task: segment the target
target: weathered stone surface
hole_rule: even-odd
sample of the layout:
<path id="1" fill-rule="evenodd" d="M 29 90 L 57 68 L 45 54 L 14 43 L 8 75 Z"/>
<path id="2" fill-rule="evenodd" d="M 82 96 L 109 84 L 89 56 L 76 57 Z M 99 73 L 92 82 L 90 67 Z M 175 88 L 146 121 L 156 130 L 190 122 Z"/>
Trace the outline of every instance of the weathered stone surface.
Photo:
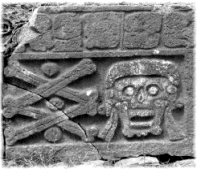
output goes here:
<path id="1" fill-rule="evenodd" d="M 71 146 L 73 145 L 71 142 L 70 144 L 62 145 L 62 144 L 54 146 L 50 145 L 46 146 L 47 145 L 43 145 L 29 146 L 25 145 L 20 147 L 16 147 L 14 148 L 10 147 L 6 149 L 6 157 L 9 161 L 14 159 L 20 161 L 21 159 L 21 162 L 30 160 L 33 162 L 38 162 L 42 160 L 42 159 L 48 161 L 46 162 L 50 163 L 50 159 L 53 162 L 58 162 L 62 161 L 69 165 L 75 165 L 80 164 L 84 161 L 85 162 L 90 161 L 99 160 L 100 158 L 96 149 L 89 143 L 79 143 L 74 145 L 76 146 Z"/>
<path id="2" fill-rule="evenodd" d="M 184 38 L 179 34 L 191 31 L 193 37 L 193 29 L 192 25 L 193 19 L 193 10 L 184 10 L 170 6 L 168 11 L 156 8 L 121 5 L 113 6 L 91 6 L 83 7 L 78 6 L 50 7 L 42 7 L 35 11 L 28 24 L 24 26 L 18 37 L 19 43 L 11 57 L 5 61 L 5 67 L 3 68 L 4 80 L 2 104 L 3 114 L 3 132 L 5 140 L 5 154 L 7 159 L 30 159 L 32 154 L 36 158 L 41 155 L 50 155 L 50 151 L 58 162 L 62 161 L 75 164 L 79 164 L 84 161 L 99 160 L 104 159 L 108 161 L 113 161 L 136 156 L 169 154 L 176 156 L 194 156 L 194 73 L 193 52 L 191 38 Z"/>
<path id="3" fill-rule="evenodd" d="M 39 15 L 32 17 L 32 21 L 30 23 L 30 27 L 31 27 L 40 33 L 45 33 L 52 27 L 52 23 L 51 19 L 46 15 L 40 14 Z"/>
<path id="4" fill-rule="evenodd" d="M 121 28 L 121 24 L 122 16 L 124 16 L 120 13 L 110 12 L 102 12 L 104 13 L 100 13 L 90 14 L 86 15 L 84 19 L 85 25 L 84 31 L 85 41 L 86 48 L 90 49 L 95 48 L 103 49 L 105 48 L 109 49 L 110 48 L 114 48 L 118 46 L 120 42 Z"/>
<path id="5" fill-rule="evenodd" d="M 158 46 L 160 37 L 160 33 L 162 22 L 162 16 L 158 13 L 152 13 L 147 12 L 143 13 L 136 13 L 130 14 L 125 16 L 124 25 L 124 36 L 123 45 L 125 48 L 134 49 L 148 49 L 153 48 Z"/>
<path id="6" fill-rule="evenodd" d="M 96 4 L 92 3 L 89 5 L 67 5 L 52 7 L 54 6 L 43 6 L 37 10 L 41 13 L 45 13 L 50 14 L 66 12 L 96 12 L 113 11 L 123 11 L 127 12 L 142 11 L 150 11 L 154 8 L 152 5 L 136 4 L 129 5 L 127 4 L 120 5 L 116 4 L 100 4 L 100 6 L 97 2 Z"/>
<path id="7" fill-rule="evenodd" d="M 133 167 L 137 166 L 135 167 L 140 166 L 158 166 L 160 165 L 158 159 L 154 157 L 140 156 L 142 157 L 134 157 L 126 159 L 121 160 L 115 163 L 115 166 L 118 167 Z"/>
<path id="8" fill-rule="evenodd" d="M 193 33 L 193 29 L 194 25 L 193 16 L 192 12 L 185 14 L 177 12 L 174 12 L 167 14 L 164 19 L 163 30 L 163 41 L 165 46 L 170 48 L 183 47 L 193 47 L 193 39 L 194 41 Z"/>
<path id="9" fill-rule="evenodd" d="M 47 129 L 44 134 L 45 139 L 50 142 L 54 143 L 60 141 L 61 137 L 62 137 L 62 133 L 60 129 L 61 128 L 56 127 L 52 127 L 48 129 Z"/>
<path id="10" fill-rule="evenodd" d="M 44 52 L 48 50 L 49 49 L 51 49 L 54 45 L 54 43 L 50 33 L 47 33 L 45 34 L 37 36 L 35 39 L 30 40 L 28 44 L 29 44 L 30 49 L 34 51 Z"/>
<path id="11" fill-rule="evenodd" d="M 29 22 L 29 29 L 24 30 L 22 33 L 21 38 L 17 41 L 20 41 L 20 44 L 16 51 L 20 53 L 24 51 L 29 46 L 30 49 L 34 51 L 44 52 L 49 50 L 50 51 L 58 52 L 75 51 L 82 51 L 82 22 L 81 22 L 79 14 L 73 13 L 59 14 L 61 15 L 50 17 L 46 15 L 38 13 L 36 9 L 33 15 Z"/>
<path id="12" fill-rule="evenodd" d="M 82 28 L 81 30 L 82 25 L 81 21 L 79 17 L 79 14 L 71 13 L 67 13 L 65 14 L 61 14 L 56 17 L 55 17 L 53 25 L 53 37 L 56 39 L 55 44 L 53 51 L 59 52 L 70 51 L 76 51 L 81 50 L 82 42 L 81 33 L 82 35 Z"/>
<path id="13" fill-rule="evenodd" d="M 44 63 L 41 67 L 41 69 L 44 75 L 49 76 L 47 77 L 52 77 L 58 74 L 59 72 L 59 67 L 56 63 L 50 62 L 46 63 Z"/>

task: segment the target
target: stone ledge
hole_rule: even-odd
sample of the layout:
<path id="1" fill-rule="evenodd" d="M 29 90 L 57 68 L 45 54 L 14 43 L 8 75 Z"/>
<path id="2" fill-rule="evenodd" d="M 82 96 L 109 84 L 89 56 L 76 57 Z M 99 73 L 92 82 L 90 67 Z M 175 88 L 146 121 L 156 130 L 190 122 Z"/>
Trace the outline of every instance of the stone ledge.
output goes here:
<path id="1" fill-rule="evenodd" d="M 135 11 L 150 11 L 154 8 L 152 6 L 142 5 L 138 5 L 134 6 L 130 5 L 101 5 L 97 6 L 93 5 L 94 6 L 90 5 L 64 5 L 66 6 L 62 5 L 64 6 L 56 6 L 48 7 L 50 6 L 44 7 L 40 7 L 38 11 L 38 12 L 43 13 L 47 13 L 52 14 L 56 13 L 69 12 L 75 12 L 73 11 L 82 12 L 96 12 L 113 11 L 128 11 L 126 12 Z"/>
<path id="2" fill-rule="evenodd" d="M 168 154 L 175 156 L 194 156 L 194 152 L 192 151 L 193 147 L 193 142 L 185 140 L 187 141 L 181 141 L 176 143 L 172 142 L 167 143 L 152 141 L 144 143 L 142 142 L 120 143 L 107 143 L 109 144 L 101 143 L 83 143 L 81 142 L 71 143 L 53 144 L 55 145 L 49 144 L 25 145 L 20 145 L 13 147 L 6 147 L 6 158 L 9 159 L 26 158 L 30 158 L 31 156 L 30 154 L 34 152 L 34 155 L 38 156 L 42 152 L 55 152 L 55 157 L 68 158 L 77 158 L 85 153 L 91 160 L 102 159 L 113 160 L 117 160 L 124 157 L 130 157 L 131 155 L 135 156 L 147 154 L 153 155 Z M 81 159 L 81 161 L 86 161 L 86 157 L 84 160 Z M 180 147 L 185 147 L 185 149 L 181 149 Z"/>
<path id="3" fill-rule="evenodd" d="M 173 49 L 167 50 L 169 49 L 155 49 L 153 50 L 142 50 L 122 51 L 100 51 L 86 52 L 88 51 L 82 52 L 75 52 L 51 53 L 44 53 L 46 52 L 38 53 L 14 53 L 11 58 L 11 60 L 34 60 L 34 59 L 38 60 L 47 59 L 45 58 L 52 59 L 60 59 L 79 58 L 106 58 L 110 57 L 114 58 L 123 57 L 129 57 L 134 58 L 132 57 L 150 56 L 159 57 L 159 58 L 163 56 L 174 56 L 172 55 L 182 58 L 184 54 L 193 53 L 194 50 L 192 49 Z"/>

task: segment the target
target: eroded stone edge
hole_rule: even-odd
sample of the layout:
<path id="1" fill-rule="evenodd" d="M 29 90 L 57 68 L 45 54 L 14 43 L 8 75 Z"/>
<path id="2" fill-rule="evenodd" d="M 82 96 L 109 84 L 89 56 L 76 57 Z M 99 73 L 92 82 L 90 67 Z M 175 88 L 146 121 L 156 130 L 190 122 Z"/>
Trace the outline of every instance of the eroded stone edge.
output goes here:
<path id="1" fill-rule="evenodd" d="M 85 143 L 81 142 L 73 144 L 74 143 L 63 144 L 49 145 L 36 145 L 26 146 L 6 147 L 6 157 L 9 159 L 16 158 L 27 158 L 30 156 L 31 152 L 35 152 L 39 154 L 41 150 L 45 151 L 45 149 L 53 149 L 53 151 L 57 151 L 61 153 L 62 150 L 66 153 L 62 156 L 67 157 L 68 154 L 65 152 L 69 152 L 69 154 L 73 154 L 77 157 L 78 153 L 74 154 L 76 150 L 85 149 L 85 151 L 88 151 L 87 155 L 95 155 L 94 159 L 90 159 L 93 160 L 100 160 L 98 159 L 107 160 L 118 160 L 122 158 L 127 158 L 136 156 L 147 155 L 157 155 L 168 154 L 172 156 L 190 156 L 194 157 L 195 155 L 193 151 L 192 150 L 194 145 L 193 145 L 192 141 L 188 140 L 186 140 L 179 143 L 174 142 L 164 143 L 160 143 L 152 142 L 144 144 L 135 142 L 131 143 L 123 144 L 125 143 L 111 143 L 107 144 L 101 143 Z M 186 147 L 185 150 L 182 150 L 181 147 Z M 89 152 L 89 148 L 93 149 Z M 57 157 L 60 154 L 56 154 Z"/>

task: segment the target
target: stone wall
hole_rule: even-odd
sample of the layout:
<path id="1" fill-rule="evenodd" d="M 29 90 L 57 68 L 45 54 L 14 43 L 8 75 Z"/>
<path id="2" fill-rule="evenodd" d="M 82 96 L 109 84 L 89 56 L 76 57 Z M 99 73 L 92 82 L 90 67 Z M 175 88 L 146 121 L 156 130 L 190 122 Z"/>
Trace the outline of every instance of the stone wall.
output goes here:
<path id="1" fill-rule="evenodd" d="M 58 161 L 71 161 L 75 163 L 99 159 L 116 160 L 121 158 L 142 155 L 153 155 L 168 154 L 176 156 L 194 156 L 194 111 L 193 87 L 194 61 L 193 57 L 194 39 L 194 11 L 192 6 L 172 4 L 173 5 L 101 5 L 43 6 L 35 10 L 32 16 L 17 35 L 18 45 L 4 67 L 4 80 L 3 102 L 5 154 L 6 160 L 37 157 L 41 154 L 48 156 L 52 156 Z"/>

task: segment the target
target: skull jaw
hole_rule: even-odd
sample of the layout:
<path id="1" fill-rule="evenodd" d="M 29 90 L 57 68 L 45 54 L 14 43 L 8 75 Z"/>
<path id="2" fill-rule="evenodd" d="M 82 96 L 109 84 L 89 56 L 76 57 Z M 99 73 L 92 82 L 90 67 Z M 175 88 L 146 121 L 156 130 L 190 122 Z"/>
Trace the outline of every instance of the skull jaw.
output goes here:
<path id="1" fill-rule="evenodd" d="M 148 129 L 135 129 L 127 128 L 123 128 L 122 132 L 125 137 L 131 138 L 135 136 L 139 137 L 146 136 L 150 133 L 151 134 L 156 135 L 160 135 L 162 132 L 162 130 L 160 126 L 153 126 Z"/>
<path id="2" fill-rule="evenodd" d="M 122 125 L 122 132 L 124 136 L 130 138 L 136 136 L 138 137 L 147 136 L 149 133 L 153 135 L 160 135 L 162 132 L 161 123 L 164 112 L 164 109 L 147 110 L 143 110 L 139 109 L 141 110 L 127 111 L 128 116 L 124 116 L 121 121 Z M 131 121 L 131 116 L 139 114 L 140 118 L 140 119 L 145 117 L 149 115 L 150 115 L 154 116 L 148 121 Z"/>

